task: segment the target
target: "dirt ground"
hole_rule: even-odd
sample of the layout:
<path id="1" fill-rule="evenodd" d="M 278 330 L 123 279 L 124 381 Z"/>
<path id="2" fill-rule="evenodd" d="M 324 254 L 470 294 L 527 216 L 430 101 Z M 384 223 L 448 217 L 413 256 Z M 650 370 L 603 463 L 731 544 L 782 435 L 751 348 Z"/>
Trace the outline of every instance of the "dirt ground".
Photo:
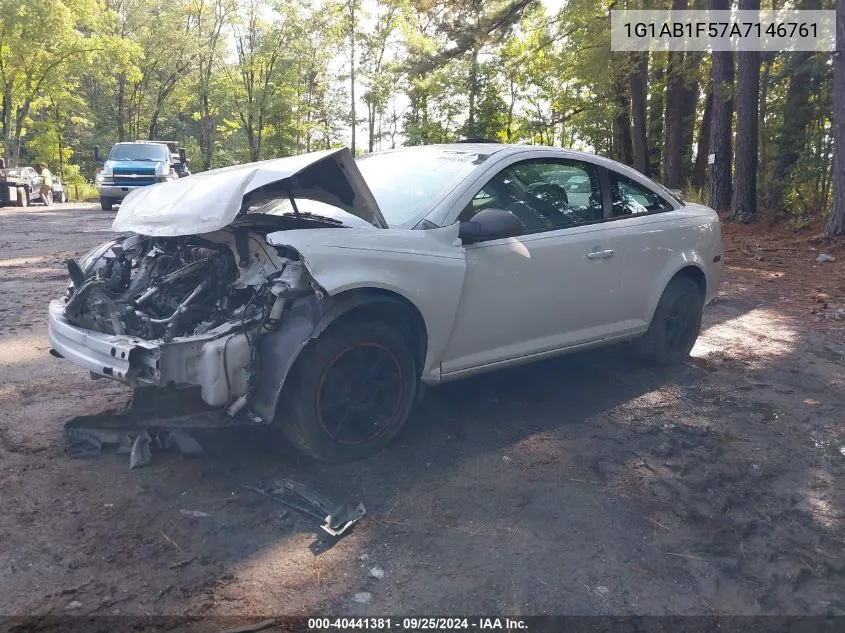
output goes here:
<path id="1" fill-rule="evenodd" d="M 354 464 L 327 468 L 300 458 L 267 429 L 197 434 L 210 456 L 200 459 L 156 452 L 150 465 L 130 472 L 125 454 L 81 460 L 67 456 L 61 425 L 71 417 L 123 404 L 128 390 L 48 355 L 45 308 L 66 286 L 65 257 L 78 256 L 108 237 L 112 215 L 90 205 L 0 209 L 0 570 L 0 611 L 4 614 L 430 614 L 845 614 L 845 321 L 832 318 L 845 304 L 845 248 L 784 227 L 725 225 L 726 280 L 715 303 L 706 309 L 704 330 L 690 362 L 678 368 L 656 369 L 638 364 L 625 347 L 581 354 L 432 389 L 397 441 L 377 457 Z M 318 557 L 308 549 L 315 536 L 315 523 L 241 486 L 271 483 L 282 478 L 296 479 L 335 499 L 363 500 L 369 513 L 352 534 Z M 814 263 L 821 252 L 838 257 L 835 263 Z M 374 566 L 385 571 L 381 580 L 370 575 Z M 188 517 L 181 510 L 200 511 L 208 516 Z"/>

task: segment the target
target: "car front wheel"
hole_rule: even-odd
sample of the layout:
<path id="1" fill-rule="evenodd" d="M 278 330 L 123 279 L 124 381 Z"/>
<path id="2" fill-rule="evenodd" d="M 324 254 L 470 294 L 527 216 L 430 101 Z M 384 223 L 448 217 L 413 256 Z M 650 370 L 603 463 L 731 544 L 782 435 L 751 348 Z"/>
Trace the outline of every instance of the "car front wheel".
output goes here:
<path id="1" fill-rule="evenodd" d="M 405 341 L 394 329 L 382 323 L 338 322 L 317 339 L 298 361 L 287 381 L 277 420 L 287 438 L 302 452 L 321 461 L 339 463 L 357 460 L 374 454 L 386 446 L 402 428 L 412 408 L 418 380 L 415 357 Z"/>
<path id="2" fill-rule="evenodd" d="M 25 187 L 20 187 L 18 190 L 17 206 L 22 207 L 27 207 L 29 204 L 29 193 Z"/>
<path id="3" fill-rule="evenodd" d="M 704 300 L 701 290 L 695 282 L 685 277 L 675 277 L 669 282 L 657 306 L 647 333 L 635 342 L 636 350 L 650 360 L 662 365 L 681 363 L 687 358 L 695 343 L 700 332 Z"/>
<path id="4" fill-rule="evenodd" d="M 114 202 L 111 198 L 103 197 L 100 198 L 101 208 L 104 211 L 112 211 Z"/>

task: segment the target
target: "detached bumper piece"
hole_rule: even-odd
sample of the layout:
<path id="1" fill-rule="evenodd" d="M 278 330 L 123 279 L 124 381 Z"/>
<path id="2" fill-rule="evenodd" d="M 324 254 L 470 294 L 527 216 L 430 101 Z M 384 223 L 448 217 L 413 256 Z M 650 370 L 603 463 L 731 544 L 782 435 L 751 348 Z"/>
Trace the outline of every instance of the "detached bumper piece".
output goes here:
<path id="1" fill-rule="evenodd" d="M 354 504 L 350 503 L 337 504 L 302 484 L 291 480 L 285 479 L 268 489 L 263 489 L 251 486 L 244 486 L 245 489 L 261 494 L 318 520 L 322 522 L 320 527 L 331 539 L 319 538 L 309 547 L 315 555 L 325 551 L 332 546 L 356 523 L 365 516 L 366 510 L 363 503 Z"/>
<path id="2" fill-rule="evenodd" d="M 194 390 L 182 390 L 170 392 L 156 389 L 144 389 L 133 392 L 133 398 L 124 410 L 74 417 L 64 425 L 69 454 L 75 458 L 93 457 L 109 450 L 130 455 L 130 470 L 145 465 L 150 461 L 152 450 L 176 450 L 185 455 L 204 455 L 203 447 L 188 432 L 192 430 L 209 429 L 254 424 L 254 418 L 245 416 L 236 418 L 228 417 L 223 410 L 206 405 Z"/>

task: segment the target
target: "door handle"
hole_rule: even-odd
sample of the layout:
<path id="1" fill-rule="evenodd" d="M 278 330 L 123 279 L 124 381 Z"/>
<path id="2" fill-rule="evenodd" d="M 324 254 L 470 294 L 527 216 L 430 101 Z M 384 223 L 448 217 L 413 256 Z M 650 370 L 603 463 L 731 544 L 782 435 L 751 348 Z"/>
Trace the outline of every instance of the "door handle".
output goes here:
<path id="1" fill-rule="evenodd" d="M 614 255 L 614 251 L 611 249 L 607 250 L 599 251 L 593 251 L 588 253 L 587 256 L 588 259 L 602 259 L 611 257 Z"/>

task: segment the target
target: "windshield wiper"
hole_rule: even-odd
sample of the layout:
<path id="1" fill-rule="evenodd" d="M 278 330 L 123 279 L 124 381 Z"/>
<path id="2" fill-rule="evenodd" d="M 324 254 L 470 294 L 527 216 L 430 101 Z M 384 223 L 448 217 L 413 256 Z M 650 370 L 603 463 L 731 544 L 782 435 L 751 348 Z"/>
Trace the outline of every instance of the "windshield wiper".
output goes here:
<path id="1" fill-rule="evenodd" d="M 339 219 L 303 211 L 300 211 L 294 215 L 299 217 L 303 217 L 311 219 L 315 219 L 337 225 L 344 225 L 345 223 Z"/>

